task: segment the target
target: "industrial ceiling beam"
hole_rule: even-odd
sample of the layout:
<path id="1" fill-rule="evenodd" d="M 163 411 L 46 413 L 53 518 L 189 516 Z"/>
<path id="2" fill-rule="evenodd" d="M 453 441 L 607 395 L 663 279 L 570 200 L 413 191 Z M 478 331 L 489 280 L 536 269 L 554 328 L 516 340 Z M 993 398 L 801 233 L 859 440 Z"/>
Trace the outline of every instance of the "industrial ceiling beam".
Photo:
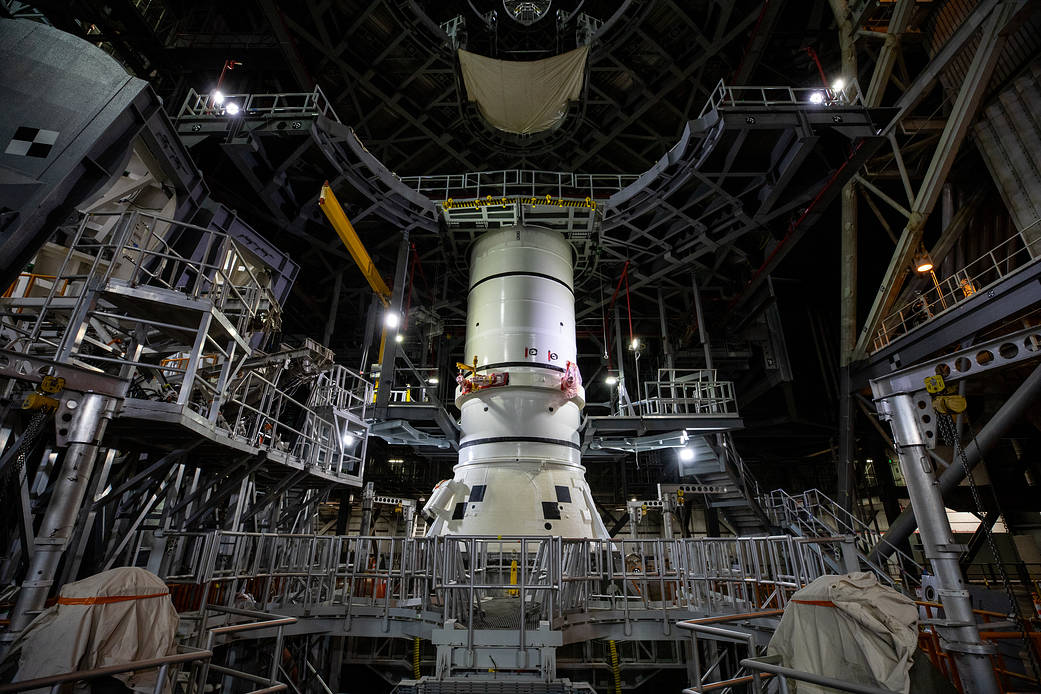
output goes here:
<path id="1" fill-rule="evenodd" d="M 725 19 L 729 13 L 724 13 L 717 31 L 717 37 L 709 48 L 700 50 L 698 56 L 693 58 L 677 79 L 688 80 L 726 45 L 752 25 L 759 16 L 759 12 L 751 12 L 728 31 L 725 31 Z M 573 163 L 573 168 L 579 169 L 604 147 L 652 108 L 677 86 L 677 80 L 669 80 L 637 108 L 621 123 L 613 128 L 603 139 L 581 155 Z M 684 60 L 692 57 L 688 55 Z"/>
<path id="2" fill-rule="evenodd" d="M 902 35 L 906 30 L 915 8 L 915 0 L 898 0 L 888 26 L 885 42 L 880 51 L 868 89 L 865 93 L 864 100 L 867 106 L 880 106 L 900 48 L 900 40 Z"/>
<path id="3" fill-rule="evenodd" d="M 285 22 L 285 17 L 273 0 L 260 0 L 260 6 L 272 30 L 300 88 L 305 91 L 309 91 L 314 88 L 315 82 L 305 66 Z"/>
<path id="4" fill-rule="evenodd" d="M 855 357 L 865 356 L 872 337 L 886 312 L 892 307 L 907 276 L 913 255 L 920 244 L 925 224 L 936 203 L 961 144 L 974 117 L 1005 43 L 1007 27 L 1026 4 L 1025 0 L 1007 0 L 998 4 L 984 24 L 979 43 L 934 154 L 928 171 L 919 188 L 908 219 L 857 342 Z"/>

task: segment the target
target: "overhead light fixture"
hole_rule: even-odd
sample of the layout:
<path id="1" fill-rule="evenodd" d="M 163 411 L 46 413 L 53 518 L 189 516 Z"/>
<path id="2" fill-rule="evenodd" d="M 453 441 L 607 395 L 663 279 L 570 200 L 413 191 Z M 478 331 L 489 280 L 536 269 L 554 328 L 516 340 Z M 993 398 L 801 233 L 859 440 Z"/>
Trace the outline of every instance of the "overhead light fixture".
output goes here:
<path id="1" fill-rule="evenodd" d="M 633 338 L 631 344 L 631 350 L 635 350 L 639 349 L 640 345 L 640 341 L 639 338 Z"/>
<path id="2" fill-rule="evenodd" d="M 617 377 L 613 375 L 608 375 L 605 379 L 605 383 L 610 386 L 617 385 L 618 381 Z"/>
<path id="3" fill-rule="evenodd" d="M 399 333 L 395 335 L 395 342 L 398 343 L 402 343 L 404 338 L 402 334 Z"/>
<path id="4" fill-rule="evenodd" d="M 230 101 L 225 107 L 225 112 L 229 115 L 235 115 L 239 113 L 240 107 L 236 104 Z"/>
<path id="5" fill-rule="evenodd" d="M 928 253 L 924 249 L 914 255 L 914 267 L 916 272 L 924 274 L 933 270 L 934 265 Z"/>
<path id="6" fill-rule="evenodd" d="M 695 456 L 694 450 L 688 447 L 684 447 L 679 450 L 679 459 L 684 462 L 689 462 L 694 460 Z"/>
<path id="7" fill-rule="evenodd" d="M 428 378 L 428 383 L 433 385 L 438 383 L 439 379 L 435 376 Z"/>
<path id="8" fill-rule="evenodd" d="M 345 432 L 342 437 L 342 444 L 344 447 L 348 447 L 352 446 L 355 442 L 355 436 L 349 432 Z"/>
<path id="9" fill-rule="evenodd" d="M 386 327 L 391 328 L 397 328 L 400 323 L 400 316 L 395 312 L 388 312 L 385 317 L 385 323 Z"/>
<path id="10" fill-rule="evenodd" d="M 819 105 L 823 103 L 824 99 L 824 94 L 819 91 L 815 91 L 810 94 L 809 100 L 811 104 Z"/>
<path id="11" fill-rule="evenodd" d="M 214 104 L 219 105 L 224 104 L 225 97 L 221 91 L 217 90 L 213 92 L 212 98 Z"/>
<path id="12" fill-rule="evenodd" d="M 834 82 L 832 86 L 832 90 L 836 92 L 840 92 L 844 89 L 846 85 L 845 81 L 841 77 Z"/>

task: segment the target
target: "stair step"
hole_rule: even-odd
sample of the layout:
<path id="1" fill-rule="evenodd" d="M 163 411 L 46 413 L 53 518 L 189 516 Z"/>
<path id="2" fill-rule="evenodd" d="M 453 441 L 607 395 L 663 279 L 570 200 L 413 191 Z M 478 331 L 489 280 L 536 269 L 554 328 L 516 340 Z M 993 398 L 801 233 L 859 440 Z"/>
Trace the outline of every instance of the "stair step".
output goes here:
<path id="1" fill-rule="evenodd" d="M 741 498 L 718 500 L 712 500 L 711 504 L 713 508 L 731 508 L 735 509 L 735 513 L 737 513 L 737 508 L 742 507 L 749 509 L 749 513 L 754 515 L 749 506 L 747 501 L 742 496 Z"/>
<path id="2" fill-rule="evenodd" d="M 700 478 L 715 475 L 729 477 L 724 470 L 723 471 L 718 463 L 712 463 L 701 465 L 696 464 L 692 466 L 684 468 L 683 472 Z"/>

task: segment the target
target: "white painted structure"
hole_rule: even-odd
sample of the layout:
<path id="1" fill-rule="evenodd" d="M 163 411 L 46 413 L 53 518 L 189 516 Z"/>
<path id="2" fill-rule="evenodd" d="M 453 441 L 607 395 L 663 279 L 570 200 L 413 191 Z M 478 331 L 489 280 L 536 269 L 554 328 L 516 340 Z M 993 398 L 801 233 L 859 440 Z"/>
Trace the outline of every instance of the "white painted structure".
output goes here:
<path id="1" fill-rule="evenodd" d="M 606 538 L 608 533 L 594 506 L 581 461 L 579 427 L 585 392 L 580 384 L 566 392 L 561 383 L 568 374 L 577 376 L 572 250 L 569 244 L 558 232 L 516 227 L 486 232 L 473 248 L 469 288 L 465 363 L 477 362 L 475 382 L 499 373 L 493 382 L 509 377 L 506 385 L 490 385 L 467 392 L 463 385 L 456 389 L 456 403 L 461 412 L 460 453 L 453 480 L 439 483 L 423 511 L 431 522 L 428 535 L 551 535 Z"/>

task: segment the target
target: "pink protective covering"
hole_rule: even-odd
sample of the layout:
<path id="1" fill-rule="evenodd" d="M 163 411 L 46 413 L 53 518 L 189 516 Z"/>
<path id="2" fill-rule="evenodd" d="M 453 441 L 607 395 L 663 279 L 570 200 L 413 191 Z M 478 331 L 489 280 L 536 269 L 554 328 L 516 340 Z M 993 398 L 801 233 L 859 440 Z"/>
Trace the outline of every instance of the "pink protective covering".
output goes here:
<path id="1" fill-rule="evenodd" d="M 562 376 L 560 388 L 565 398 L 569 400 L 577 395 L 582 384 L 582 379 L 577 365 L 569 361 L 566 365 L 565 372 Z"/>

